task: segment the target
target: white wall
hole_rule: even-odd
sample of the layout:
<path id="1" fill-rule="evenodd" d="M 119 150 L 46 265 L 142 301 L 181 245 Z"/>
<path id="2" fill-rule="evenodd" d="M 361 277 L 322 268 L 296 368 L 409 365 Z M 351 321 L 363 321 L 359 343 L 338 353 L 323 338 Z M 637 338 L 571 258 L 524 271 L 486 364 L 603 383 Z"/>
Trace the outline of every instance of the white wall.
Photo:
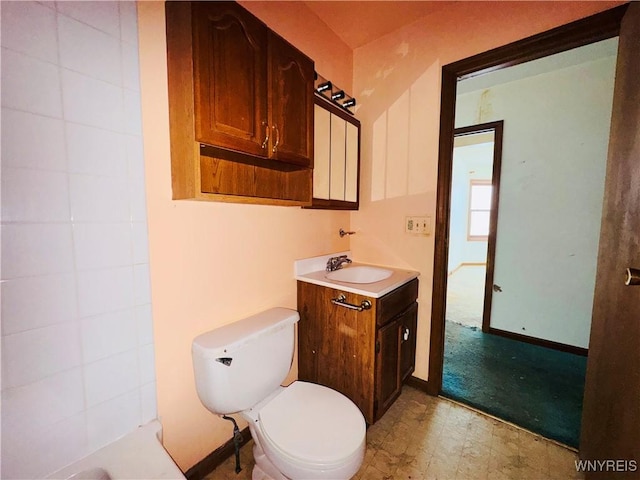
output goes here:
<path id="1" fill-rule="evenodd" d="M 504 119 L 504 135 L 494 283 L 502 287 L 502 292 L 493 295 L 491 325 L 495 328 L 584 348 L 588 346 L 605 173 L 613 88 L 615 57 L 608 57 L 458 96 L 457 102 L 456 127 Z"/>
<path id="2" fill-rule="evenodd" d="M 448 270 L 449 274 L 463 263 L 486 263 L 487 251 L 487 241 L 468 241 L 469 200 L 470 180 L 491 180 L 493 164 L 493 142 L 471 145 L 455 146 L 453 157 L 451 203 L 450 216 L 450 224 Z"/>
<path id="3" fill-rule="evenodd" d="M 2 451 L 2 478 L 41 478 L 156 417 L 156 398 L 153 339 L 148 266 L 147 225 L 140 112 L 136 8 L 135 2 L 2 2 Z"/>

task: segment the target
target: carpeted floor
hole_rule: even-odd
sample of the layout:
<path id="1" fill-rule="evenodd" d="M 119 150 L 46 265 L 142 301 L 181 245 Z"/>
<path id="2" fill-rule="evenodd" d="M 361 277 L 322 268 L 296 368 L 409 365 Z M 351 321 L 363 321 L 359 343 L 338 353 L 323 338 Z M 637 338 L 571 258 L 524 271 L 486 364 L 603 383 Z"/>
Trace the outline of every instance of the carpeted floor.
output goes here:
<path id="1" fill-rule="evenodd" d="M 478 329 L 447 321 L 446 326 L 444 370 L 443 375 L 443 395 L 472 406 L 547 437 L 577 448 L 579 442 L 583 392 L 586 367 L 586 357 L 558 351 L 484 333 Z"/>

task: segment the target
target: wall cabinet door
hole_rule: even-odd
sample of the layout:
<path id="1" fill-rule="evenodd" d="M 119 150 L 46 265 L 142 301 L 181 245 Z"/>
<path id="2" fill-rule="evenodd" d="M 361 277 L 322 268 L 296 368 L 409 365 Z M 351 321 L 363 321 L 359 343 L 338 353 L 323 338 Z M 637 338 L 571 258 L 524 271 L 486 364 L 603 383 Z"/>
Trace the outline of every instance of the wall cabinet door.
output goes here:
<path id="1" fill-rule="evenodd" d="M 269 32 L 269 66 L 270 118 L 269 123 L 271 130 L 269 156 L 273 159 L 308 167 L 313 167 L 313 98 L 314 66 L 312 61 L 298 50 L 273 32 Z"/>
<path id="2" fill-rule="evenodd" d="M 357 203 L 359 190 L 359 156 L 360 130 L 357 126 L 351 123 L 346 123 L 346 130 L 345 169 L 345 201 Z"/>
<path id="3" fill-rule="evenodd" d="M 246 203 L 310 206 L 312 193 L 313 139 L 313 61 L 268 29 L 266 25 L 235 2 L 192 1 L 166 1 L 168 87 L 171 146 L 171 174 L 173 198 Z"/>
<path id="4" fill-rule="evenodd" d="M 267 126 L 267 27 L 234 2 L 193 2 L 194 52 L 194 80 L 196 141 L 261 156 L 267 156 L 266 130 Z"/>
<path id="5" fill-rule="evenodd" d="M 313 194 L 314 198 L 328 200 L 330 193 L 330 172 L 331 150 L 331 113 L 327 110 L 318 105 L 314 105 L 314 162 L 313 185 Z"/>
<path id="6" fill-rule="evenodd" d="M 196 128 L 196 140 L 205 144 L 229 149 L 303 167 L 313 167 L 313 96 L 314 66 L 313 61 L 269 29 L 255 17 L 234 2 L 193 2 L 194 91 Z"/>
<path id="7" fill-rule="evenodd" d="M 359 160 L 360 122 L 348 113 L 320 98 L 316 98 L 314 110 L 314 151 L 313 208 L 354 210 L 358 210 L 359 182 Z"/>
<path id="8" fill-rule="evenodd" d="M 330 151 L 331 155 L 330 162 L 330 199 L 335 200 L 344 201 L 345 183 L 346 149 L 346 121 L 332 114 L 331 119 L 331 134 L 330 141 L 331 147 Z"/>

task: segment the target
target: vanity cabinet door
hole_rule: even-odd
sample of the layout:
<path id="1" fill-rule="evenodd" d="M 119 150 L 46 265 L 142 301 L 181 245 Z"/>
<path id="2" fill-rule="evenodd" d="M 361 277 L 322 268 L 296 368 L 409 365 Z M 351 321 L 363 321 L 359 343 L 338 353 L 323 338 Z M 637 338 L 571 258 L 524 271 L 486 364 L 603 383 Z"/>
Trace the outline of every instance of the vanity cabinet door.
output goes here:
<path id="1" fill-rule="evenodd" d="M 347 302 L 358 305 L 367 300 L 374 304 L 376 299 L 298 281 L 298 309 L 300 316 L 298 327 L 298 375 L 300 380 L 313 382 L 330 387 L 342 393 L 354 402 L 361 410 L 367 422 L 374 423 L 375 313 L 375 307 L 361 312 L 332 304 L 330 300 L 344 294 Z"/>
<path id="2" fill-rule="evenodd" d="M 267 147 L 265 143 L 267 118 L 267 27 L 234 2 L 193 2 L 193 56 L 196 141 L 254 155 L 267 156 Z"/>
<path id="3" fill-rule="evenodd" d="M 413 292 L 417 290 L 417 280 L 408 283 L 381 298 L 376 299 L 301 281 L 297 281 L 299 321 L 298 326 L 298 376 L 300 380 L 313 382 L 330 387 L 344 394 L 358 406 L 369 424 L 375 423 L 386 411 L 400 394 L 403 381 L 413 372 L 416 345 L 417 305 Z M 365 299 L 371 303 L 371 308 L 360 312 L 337 305 L 330 301 L 344 294 L 346 302 L 360 306 Z M 390 315 L 381 321 L 380 312 L 386 312 Z"/>
<path id="4" fill-rule="evenodd" d="M 418 304 L 415 302 L 393 320 L 378 329 L 376 347 L 377 352 L 376 363 L 376 409 L 375 418 L 379 419 L 400 394 L 403 382 L 414 372 L 416 341 L 415 331 L 417 326 L 417 312 Z"/>
<path id="5" fill-rule="evenodd" d="M 399 395 L 401 390 L 400 371 L 400 335 L 399 322 L 396 320 L 379 329 L 377 333 L 376 349 L 377 353 L 376 358 L 376 411 L 375 415 L 377 420 L 384 413 Z"/>
<path id="6" fill-rule="evenodd" d="M 415 368 L 416 339 L 417 319 L 417 314 L 418 304 L 414 303 L 399 319 L 400 337 L 400 381 L 403 382 L 414 372 Z"/>
<path id="7" fill-rule="evenodd" d="M 313 167 L 314 109 L 314 66 L 313 61 L 276 34 L 269 31 L 269 101 L 270 115 L 269 124 L 271 128 L 269 158 L 306 167 Z"/>

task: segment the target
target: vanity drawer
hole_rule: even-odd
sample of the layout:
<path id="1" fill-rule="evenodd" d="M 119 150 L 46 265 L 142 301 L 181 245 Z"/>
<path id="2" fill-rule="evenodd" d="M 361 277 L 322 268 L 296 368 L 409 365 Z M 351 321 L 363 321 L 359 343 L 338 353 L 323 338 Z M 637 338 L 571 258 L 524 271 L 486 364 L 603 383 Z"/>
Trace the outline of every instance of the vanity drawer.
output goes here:
<path id="1" fill-rule="evenodd" d="M 377 303 L 376 320 L 377 325 L 381 326 L 387 323 L 405 310 L 409 305 L 417 300 L 418 294 L 418 279 L 414 279 L 386 295 L 380 298 Z"/>

